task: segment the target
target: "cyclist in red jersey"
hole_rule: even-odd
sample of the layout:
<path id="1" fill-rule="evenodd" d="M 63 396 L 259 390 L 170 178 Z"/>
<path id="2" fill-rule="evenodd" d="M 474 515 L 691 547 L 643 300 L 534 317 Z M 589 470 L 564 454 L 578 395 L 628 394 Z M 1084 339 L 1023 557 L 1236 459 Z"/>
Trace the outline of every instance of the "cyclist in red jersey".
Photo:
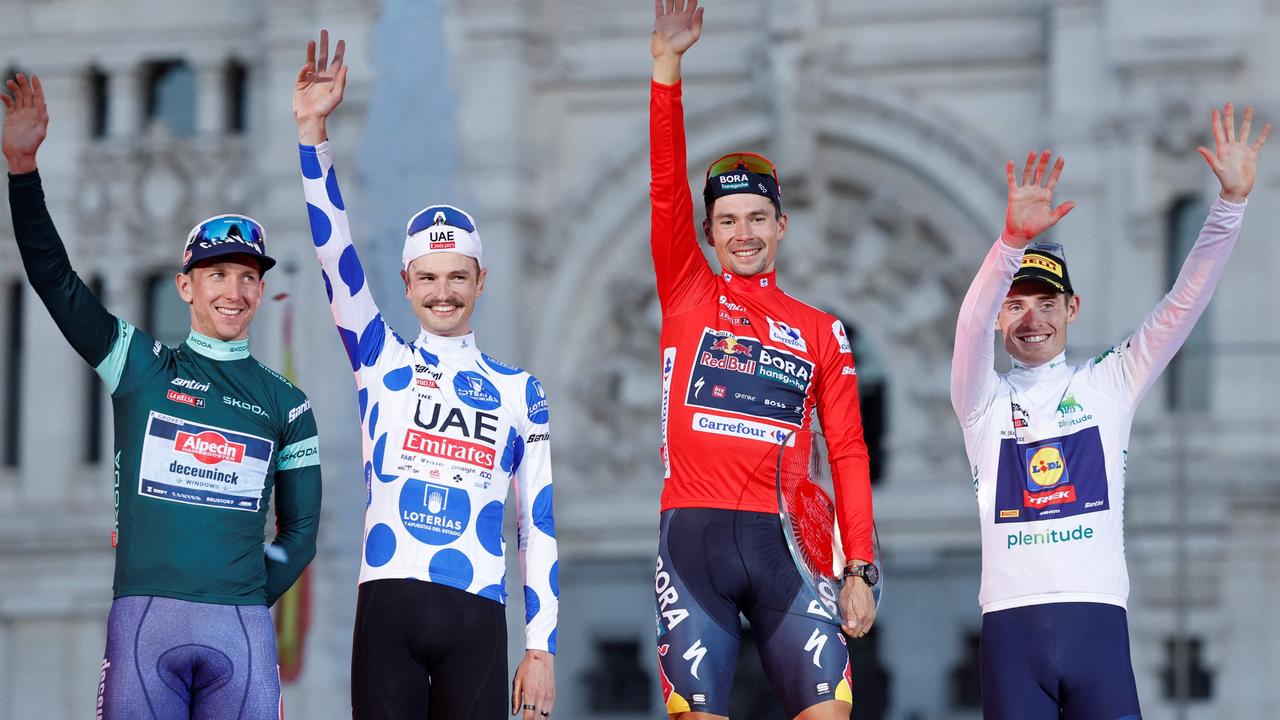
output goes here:
<path id="1" fill-rule="evenodd" d="M 756 634 L 764 669 L 789 715 L 804 720 L 848 717 L 853 696 L 844 636 L 816 616 L 822 614 L 788 555 L 778 514 L 775 473 L 778 446 L 790 432 L 811 427 L 815 413 L 827 439 L 844 557 L 852 558 L 839 596 L 849 637 L 862 637 L 874 623 L 872 552 L 872 501 L 852 353 L 841 321 L 785 294 L 777 287 L 774 260 L 788 227 L 776 171 L 765 157 L 736 152 L 713 163 L 705 178 L 703 238 L 713 247 L 722 272 L 713 272 L 700 250 L 687 176 L 680 75 L 681 56 L 700 37 L 703 12 L 695 0 L 656 0 L 651 95 L 652 250 L 661 307 L 663 460 L 666 468 L 659 553 L 655 583 L 660 670 L 668 714 L 686 719 L 726 717 L 743 613 Z"/>

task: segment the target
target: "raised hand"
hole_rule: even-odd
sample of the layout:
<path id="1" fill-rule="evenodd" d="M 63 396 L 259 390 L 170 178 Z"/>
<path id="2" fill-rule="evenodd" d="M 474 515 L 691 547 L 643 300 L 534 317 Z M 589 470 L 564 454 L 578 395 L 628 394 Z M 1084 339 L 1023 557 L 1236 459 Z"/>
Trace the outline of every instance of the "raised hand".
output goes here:
<path id="1" fill-rule="evenodd" d="M 1251 145 L 1249 141 L 1252 125 L 1253 107 L 1246 107 L 1238 140 L 1235 131 L 1232 103 L 1224 104 L 1221 116 L 1216 108 L 1212 111 L 1212 130 L 1216 152 L 1212 152 L 1203 146 L 1196 148 L 1221 182 L 1221 197 L 1229 202 L 1243 203 L 1255 183 L 1257 157 L 1271 130 L 1271 123 L 1266 124 L 1257 138 Z"/>
<path id="2" fill-rule="evenodd" d="M 11 174 L 20 174 L 36 170 L 36 152 L 46 136 L 49 118 L 41 83 L 38 77 L 33 75 L 29 81 L 21 72 L 15 78 L 7 80 L 5 84 L 12 96 L 0 93 L 0 100 L 6 111 L 0 143 Z"/>
<path id="3" fill-rule="evenodd" d="M 698 6 L 698 0 L 655 0 L 655 21 L 651 41 L 651 52 L 654 58 L 654 80 L 670 84 L 679 80 L 679 58 L 699 39 L 702 29 L 704 10 Z"/>
<path id="4" fill-rule="evenodd" d="M 1012 247 L 1024 248 L 1038 235 L 1054 225 L 1075 207 L 1073 200 L 1065 202 L 1052 209 L 1053 189 L 1057 183 L 1064 165 L 1064 159 L 1060 156 L 1054 164 L 1046 182 L 1045 173 L 1051 157 L 1050 151 L 1046 149 L 1039 156 L 1033 151 L 1028 154 L 1020 182 L 1015 180 L 1013 161 L 1007 161 L 1008 201 L 1003 241 Z"/>
<path id="5" fill-rule="evenodd" d="M 345 41 L 338 40 L 332 59 L 329 58 L 329 38 L 327 30 L 321 30 L 319 46 L 319 57 L 317 57 L 317 42 L 309 41 L 307 48 L 306 61 L 299 72 L 293 96 L 293 112 L 299 131 L 299 139 L 303 144 L 314 145 L 327 139 L 326 120 L 330 113 L 341 103 L 346 84 L 348 67 L 344 65 Z"/>

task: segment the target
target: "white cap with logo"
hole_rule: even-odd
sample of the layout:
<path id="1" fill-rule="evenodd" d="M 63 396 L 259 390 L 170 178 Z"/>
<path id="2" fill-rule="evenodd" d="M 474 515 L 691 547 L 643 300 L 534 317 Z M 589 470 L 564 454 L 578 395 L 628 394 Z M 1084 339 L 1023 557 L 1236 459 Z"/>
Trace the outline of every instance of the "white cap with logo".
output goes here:
<path id="1" fill-rule="evenodd" d="M 483 254 L 481 241 L 471 216 L 464 211 L 451 205 L 434 205 L 423 209 L 411 218 L 406 227 L 406 237 L 402 253 L 403 268 L 407 270 L 412 261 L 425 255 L 438 252 L 451 252 L 474 258 L 483 268 Z"/>

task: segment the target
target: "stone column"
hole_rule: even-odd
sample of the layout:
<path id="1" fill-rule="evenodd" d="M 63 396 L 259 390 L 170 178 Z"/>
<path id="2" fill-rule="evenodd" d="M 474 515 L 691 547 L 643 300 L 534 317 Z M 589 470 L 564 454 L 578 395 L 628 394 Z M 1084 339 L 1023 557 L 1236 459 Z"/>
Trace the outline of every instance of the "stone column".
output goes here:
<path id="1" fill-rule="evenodd" d="M 107 134 L 109 138 L 115 140 L 139 136 L 144 121 L 145 109 L 145 67 L 134 60 L 106 66 L 105 70 L 108 76 L 108 111 Z"/>
<path id="2" fill-rule="evenodd" d="M 198 138 L 215 137 L 227 131 L 227 76 L 228 62 L 226 58 L 202 58 L 192 60 L 192 66 L 195 74 L 196 92 L 195 125 Z"/>

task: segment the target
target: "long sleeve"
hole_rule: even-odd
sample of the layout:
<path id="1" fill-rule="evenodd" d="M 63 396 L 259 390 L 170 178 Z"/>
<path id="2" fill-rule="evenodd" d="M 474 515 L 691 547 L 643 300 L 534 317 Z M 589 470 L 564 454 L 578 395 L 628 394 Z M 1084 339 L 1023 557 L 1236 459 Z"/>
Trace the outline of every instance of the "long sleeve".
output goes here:
<path id="1" fill-rule="evenodd" d="M 951 375 L 951 397 L 953 408 L 962 425 L 967 427 L 990 402 L 995 391 L 997 378 L 994 368 L 994 346 L 995 324 L 1001 305 L 1009 290 L 1024 251 L 1007 246 L 1002 240 L 997 240 L 992 246 L 967 292 L 958 315 Z"/>
<path id="2" fill-rule="evenodd" d="M 121 344 L 116 341 L 122 337 L 125 326 L 103 306 L 74 271 L 62 242 L 46 206 L 41 180 L 37 170 L 27 174 L 9 176 L 9 199 L 15 236 L 28 280 L 64 336 L 79 355 L 92 366 L 99 367 Z M 104 375 L 114 392 L 115 384 Z"/>
<path id="3" fill-rule="evenodd" d="M 529 376 L 526 385 L 526 416 L 514 445 L 524 451 L 514 453 L 513 461 L 519 554 L 524 587 L 526 618 L 526 648 L 556 652 L 559 584 L 558 579 L 558 554 L 554 513 L 550 442 L 549 418 L 545 392 L 536 378 Z"/>
<path id="4" fill-rule="evenodd" d="M 272 605 L 292 586 L 315 555 L 320 517 L 322 488 L 317 429 L 309 402 L 305 399 L 289 413 L 292 418 L 285 428 L 283 447 L 278 451 L 275 480 L 275 508 L 278 533 L 266 552 L 267 577 L 266 582 L 267 605 Z"/>
<path id="5" fill-rule="evenodd" d="M 366 281 L 366 276 L 353 243 L 330 147 L 327 141 L 315 146 L 299 145 L 301 170 L 311 232 L 335 323 L 357 378 L 357 387 L 376 392 L 382 383 L 376 382 L 365 383 L 360 372 L 376 363 L 388 339 L 396 337 L 391 329 L 383 320 Z"/>
<path id="6" fill-rule="evenodd" d="M 1208 305 L 1228 262 L 1241 230 L 1245 205 L 1231 203 L 1219 198 L 1214 203 L 1195 243 L 1184 262 L 1173 286 L 1131 336 L 1091 363 L 1091 370 L 1099 381 L 1109 385 L 1118 398 L 1128 403 L 1130 407 L 1136 406 L 1184 343 Z"/>
<path id="7" fill-rule="evenodd" d="M 650 132 L 651 196 L 651 248 L 656 275 L 658 295 L 664 313 L 670 315 L 715 293 L 714 277 L 699 247 L 688 180 L 681 84 L 667 85 L 651 81 Z"/>
<path id="8" fill-rule="evenodd" d="M 824 432 L 832 475 L 841 546 L 846 559 L 872 560 L 874 522 L 868 451 L 865 443 L 859 403 L 855 365 L 844 328 L 839 320 L 833 320 L 830 337 L 820 337 L 821 366 L 815 391 L 819 420 Z"/>

